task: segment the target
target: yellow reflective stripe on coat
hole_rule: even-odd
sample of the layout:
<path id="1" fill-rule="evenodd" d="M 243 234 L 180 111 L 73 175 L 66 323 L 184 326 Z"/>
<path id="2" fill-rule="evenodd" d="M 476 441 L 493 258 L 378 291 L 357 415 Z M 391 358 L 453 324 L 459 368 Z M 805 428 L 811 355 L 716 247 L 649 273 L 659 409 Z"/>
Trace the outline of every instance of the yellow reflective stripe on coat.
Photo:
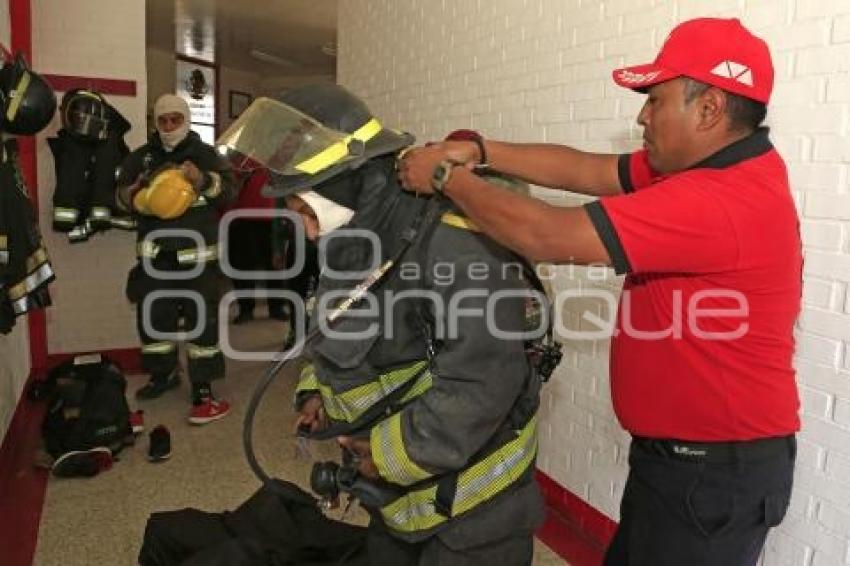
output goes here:
<path id="1" fill-rule="evenodd" d="M 348 156 L 348 145 L 351 140 L 358 140 L 365 143 L 372 139 L 381 132 L 382 128 L 377 119 L 373 118 L 354 132 L 315 155 L 295 165 L 295 169 L 307 174 L 312 175 L 334 164 Z"/>
<path id="2" fill-rule="evenodd" d="M 39 249 L 26 260 L 27 270 L 30 274 L 15 284 L 10 286 L 7 292 L 8 297 L 12 301 L 16 301 L 27 295 L 45 283 L 55 275 L 51 265 L 47 261 L 47 254 L 43 249 Z"/>
<path id="3" fill-rule="evenodd" d="M 301 370 L 298 383 L 295 390 L 296 397 L 300 392 L 315 391 L 319 391 L 319 384 L 313 364 L 308 364 Z"/>
<path id="4" fill-rule="evenodd" d="M 200 359 L 213 357 L 221 353 L 220 347 L 214 346 L 201 346 L 187 342 L 186 347 L 187 355 L 189 359 Z"/>
<path id="5" fill-rule="evenodd" d="M 154 343 L 144 344 L 141 349 L 142 354 L 167 354 L 173 352 L 176 348 L 176 344 L 172 342 L 156 342 Z"/>
<path id="6" fill-rule="evenodd" d="M 373 460 L 381 477 L 393 483 L 405 486 L 410 485 L 428 478 L 433 475 L 420 467 L 407 455 L 402 434 L 401 413 L 396 413 L 381 422 L 370 431 L 370 443 Z"/>
<path id="7" fill-rule="evenodd" d="M 405 367 L 380 375 L 373 381 L 341 393 L 336 393 L 328 386 L 318 383 L 318 388 L 322 396 L 324 409 L 331 419 L 350 423 L 355 421 L 369 409 L 414 378 L 419 377 L 422 372 L 427 369 L 428 361 L 420 361 Z"/>
<path id="8" fill-rule="evenodd" d="M 190 248 L 177 251 L 177 259 L 179 264 L 190 263 L 198 263 L 217 260 L 218 258 L 218 247 L 215 243 L 207 246 L 199 251 L 199 248 Z"/>
<path id="9" fill-rule="evenodd" d="M 11 97 L 11 102 L 7 110 L 6 119 L 10 122 L 14 120 L 18 111 L 23 98 L 31 80 L 31 76 L 29 72 L 25 72 L 16 86 L 15 85 L 14 93 Z"/>
<path id="10" fill-rule="evenodd" d="M 471 220 L 463 216 L 451 212 L 447 212 L 442 215 L 441 220 L 444 223 L 454 227 L 480 233 L 480 228 Z"/>
<path id="11" fill-rule="evenodd" d="M 522 430 L 518 431 L 516 437 L 479 462 L 462 471 L 458 476 L 457 485 L 451 516 L 456 517 L 493 498 L 521 478 L 532 464 L 537 451 L 537 416 L 535 415 Z M 433 528 L 449 519 L 437 512 L 434 505 L 438 486 L 434 485 L 410 492 L 381 508 L 381 514 L 386 524 L 393 530 L 408 533 Z M 373 444 L 373 459 L 375 447 Z"/>

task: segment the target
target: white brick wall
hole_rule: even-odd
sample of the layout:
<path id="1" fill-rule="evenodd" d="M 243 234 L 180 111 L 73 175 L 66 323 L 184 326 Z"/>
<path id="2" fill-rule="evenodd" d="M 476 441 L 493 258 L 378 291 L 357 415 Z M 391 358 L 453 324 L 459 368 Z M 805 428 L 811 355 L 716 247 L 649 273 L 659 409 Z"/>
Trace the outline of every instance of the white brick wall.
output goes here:
<path id="1" fill-rule="evenodd" d="M 134 263 L 134 234 L 115 230 L 94 236 L 88 242 L 70 245 L 65 235 L 51 231 L 52 197 L 55 186 L 54 161 L 45 140 L 59 129 L 58 117 L 38 138 L 38 171 L 41 225 L 58 279 L 51 289 L 55 304 L 48 311 L 48 353 L 57 353 L 134 347 L 138 345 L 134 311 L 124 297 L 124 284 L 127 272 Z M 109 100 L 132 124 L 133 128 L 125 138 L 131 149 L 145 142 L 145 107 L 147 87 L 145 68 L 145 3 L 134 0 L 75 0 L 73 9 L 61 9 L 55 0 L 32 0 L 32 32 L 34 68 L 45 73 L 136 80 L 137 92 L 135 97 L 106 96 Z"/>
<path id="2" fill-rule="evenodd" d="M 475 126 L 494 139 L 561 142 L 596 151 L 626 151 L 636 148 L 640 130 L 633 123 L 643 98 L 612 85 L 609 74 L 615 65 L 648 62 L 675 23 L 691 17 L 711 15 L 737 16 L 772 45 L 777 76 L 776 95 L 768 120 L 776 143 L 788 162 L 799 209 L 806 256 L 803 314 L 797 331 L 798 349 L 795 361 L 803 400 L 799 461 L 791 509 L 784 524 L 769 537 L 763 564 L 801 566 L 850 564 L 850 312 L 850 196 L 847 161 L 850 154 L 850 1 L 842 0 L 462 0 L 447 1 L 350 0 L 340 3 L 338 80 L 363 96 L 385 123 L 412 131 L 420 140 L 439 139 L 452 129 Z M 606 342 L 568 344 L 565 359 L 544 393 L 540 467 L 548 474 L 615 520 L 626 471 L 627 435 L 619 429 L 610 408 Z M 559 267 L 554 289 L 620 286 L 617 278 L 589 282 L 582 270 Z M 581 202 L 542 191 L 534 191 L 555 203 Z M 577 324 L 577 313 L 565 313 L 566 323 Z"/>

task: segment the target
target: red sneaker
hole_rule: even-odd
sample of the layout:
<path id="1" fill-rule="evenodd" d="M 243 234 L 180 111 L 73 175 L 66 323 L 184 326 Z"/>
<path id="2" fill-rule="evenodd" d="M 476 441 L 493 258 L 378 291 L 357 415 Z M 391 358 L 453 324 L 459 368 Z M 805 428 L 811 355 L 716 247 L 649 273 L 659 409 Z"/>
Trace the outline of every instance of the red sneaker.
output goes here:
<path id="1" fill-rule="evenodd" d="M 129 421 L 131 426 L 132 432 L 135 435 L 141 434 L 144 430 L 144 410 L 137 410 L 131 413 L 130 412 Z"/>
<path id="2" fill-rule="evenodd" d="M 189 423 L 198 425 L 202 425 L 222 418 L 227 415 L 230 409 L 230 405 L 227 401 L 214 399 L 210 397 L 202 399 L 201 403 L 197 405 L 193 405 L 188 418 Z"/>

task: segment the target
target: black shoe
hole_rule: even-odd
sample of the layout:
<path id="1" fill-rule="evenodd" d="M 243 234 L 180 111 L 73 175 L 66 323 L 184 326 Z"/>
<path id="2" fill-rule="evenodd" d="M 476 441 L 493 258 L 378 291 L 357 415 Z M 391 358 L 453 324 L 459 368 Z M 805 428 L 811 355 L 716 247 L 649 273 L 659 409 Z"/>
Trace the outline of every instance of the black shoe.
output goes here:
<path id="1" fill-rule="evenodd" d="M 136 399 L 143 400 L 148 400 L 157 398 L 161 396 L 169 390 L 179 386 L 180 380 L 178 373 L 175 371 L 165 379 L 156 379 L 152 378 L 146 385 L 136 391 L 135 395 Z"/>
<path id="2" fill-rule="evenodd" d="M 171 449 L 170 434 L 167 428 L 163 425 L 159 425 L 150 432 L 149 439 L 148 460 L 152 462 L 159 462 L 169 459 L 171 455 Z"/>
<path id="3" fill-rule="evenodd" d="M 111 449 L 105 447 L 96 447 L 88 450 L 68 452 L 57 458 L 52 467 L 53 474 L 58 477 L 92 477 L 111 467 L 113 461 Z"/>
<path id="4" fill-rule="evenodd" d="M 254 319 L 253 313 L 249 311 L 241 311 L 232 321 L 233 324 L 241 324 L 250 321 Z"/>

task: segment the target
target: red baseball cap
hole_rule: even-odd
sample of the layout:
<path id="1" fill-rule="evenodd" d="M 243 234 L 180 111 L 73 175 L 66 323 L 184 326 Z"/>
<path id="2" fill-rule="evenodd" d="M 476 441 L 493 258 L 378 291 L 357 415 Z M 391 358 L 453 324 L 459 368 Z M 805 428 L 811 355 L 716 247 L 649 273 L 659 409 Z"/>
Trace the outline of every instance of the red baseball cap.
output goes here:
<path id="1" fill-rule="evenodd" d="M 744 27 L 738 19 L 699 18 L 683 22 L 672 30 L 653 63 L 616 69 L 613 73 L 613 79 L 618 85 L 638 91 L 643 91 L 653 85 L 683 76 L 689 77 L 725 90 L 766 104 L 769 100 L 773 86 L 774 72 L 770 53 L 767 44 Z"/>

